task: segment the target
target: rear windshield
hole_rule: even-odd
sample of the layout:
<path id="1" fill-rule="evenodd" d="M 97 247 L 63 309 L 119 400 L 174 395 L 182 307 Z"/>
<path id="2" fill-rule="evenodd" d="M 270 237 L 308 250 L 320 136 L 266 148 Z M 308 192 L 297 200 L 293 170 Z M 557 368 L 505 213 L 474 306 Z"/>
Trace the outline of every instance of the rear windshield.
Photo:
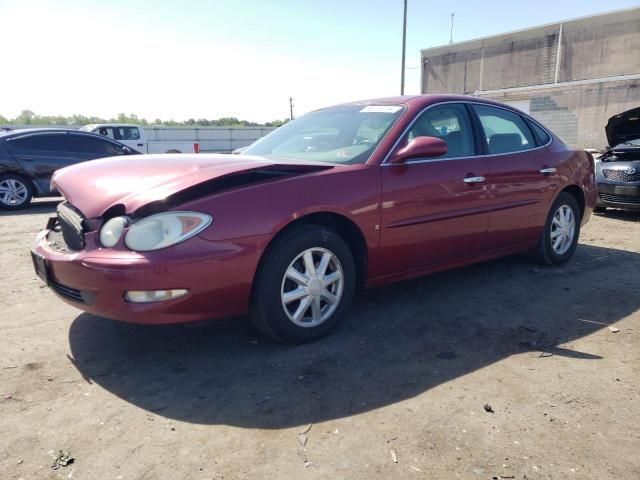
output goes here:
<path id="1" fill-rule="evenodd" d="M 402 105 L 350 105 L 327 108 L 307 114 L 284 125 L 250 146 L 244 153 L 254 155 L 291 160 L 316 161 L 340 164 L 349 164 L 366 163 L 384 136 L 405 110 Z"/>

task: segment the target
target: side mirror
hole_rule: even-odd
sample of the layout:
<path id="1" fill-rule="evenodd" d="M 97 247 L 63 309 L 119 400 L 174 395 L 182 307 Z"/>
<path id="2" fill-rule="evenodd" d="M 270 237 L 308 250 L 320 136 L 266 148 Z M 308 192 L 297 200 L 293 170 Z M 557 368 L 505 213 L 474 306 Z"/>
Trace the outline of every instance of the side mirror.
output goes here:
<path id="1" fill-rule="evenodd" d="M 128 147 L 127 148 L 126 146 L 122 148 L 123 154 L 128 155 L 132 154 L 132 150 Z"/>
<path id="2" fill-rule="evenodd" d="M 393 164 L 399 164 L 404 162 L 413 158 L 431 158 L 441 156 L 447 153 L 447 144 L 441 139 L 436 137 L 420 136 L 415 138 L 409 143 L 392 154 L 389 161 Z"/>

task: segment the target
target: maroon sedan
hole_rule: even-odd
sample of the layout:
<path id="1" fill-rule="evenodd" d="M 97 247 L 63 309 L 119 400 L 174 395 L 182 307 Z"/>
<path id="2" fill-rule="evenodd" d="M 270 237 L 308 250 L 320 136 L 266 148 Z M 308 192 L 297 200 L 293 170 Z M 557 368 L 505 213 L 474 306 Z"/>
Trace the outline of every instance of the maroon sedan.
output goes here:
<path id="1" fill-rule="evenodd" d="M 317 339 L 333 328 L 344 314 L 358 288 L 379 285 L 528 250 L 542 262 L 554 266 L 569 260 L 576 247 L 581 226 L 588 220 L 596 201 L 593 159 L 586 153 L 569 147 L 533 119 L 519 111 L 491 101 L 461 96 L 428 95 L 355 102 L 315 111 L 286 124 L 248 148 L 243 155 L 152 155 L 135 158 L 108 158 L 59 169 L 52 183 L 66 198 L 37 240 L 33 258 L 37 273 L 63 300 L 85 311 L 110 318 L 139 323 L 174 323 L 249 313 L 256 325 L 267 335 L 294 344 Z"/>

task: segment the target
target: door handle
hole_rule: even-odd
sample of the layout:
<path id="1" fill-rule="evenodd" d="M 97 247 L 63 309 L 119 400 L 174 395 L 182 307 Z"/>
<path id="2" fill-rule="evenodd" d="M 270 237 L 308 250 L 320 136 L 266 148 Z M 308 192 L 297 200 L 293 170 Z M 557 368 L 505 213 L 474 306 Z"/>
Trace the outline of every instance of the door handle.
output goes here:
<path id="1" fill-rule="evenodd" d="M 463 182 L 468 184 L 475 183 L 480 183 L 485 181 L 485 177 L 483 176 L 474 176 L 470 177 L 467 177 L 463 178 Z"/>
<path id="2" fill-rule="evenodd" d="M 137 146 L 141 146 L 140 147 L 144 145 L 143 143 L 138 143 Z"/>
<path id="3" fill-rule="evenodd" d="M 556 168 L 551 167 L 549 168 L 543 168 L 539 170 L 540 173 L 545 175 L 554 173 L 556 172 Z"/>

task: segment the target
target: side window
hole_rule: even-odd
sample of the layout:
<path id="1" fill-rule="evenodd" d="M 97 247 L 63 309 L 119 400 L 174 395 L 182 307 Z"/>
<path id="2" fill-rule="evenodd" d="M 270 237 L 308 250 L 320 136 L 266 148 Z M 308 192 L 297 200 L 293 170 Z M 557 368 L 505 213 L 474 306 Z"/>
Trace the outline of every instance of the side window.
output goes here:
<path id="1" fill-rule="evenodd" d="M 521 116 L 508 110 L 482 105 L 473 105 L 483 127 L 485 139 L 489 154 L 499 154 L 520 151 L 535 148 L 536 144 L 529 128 Z"/>
<path id="2" fill-rule="evenodd" d="M 534 122 L 527 120 L 527 123 L 534 133 L 538 145 L 544 145 L 548 143 L 550 139 L 550 137 L 548 133 Z"/>
<path id="3" fill-rule="evenodd" d="M 140 135 L 138 127 L 116 127 L 115 130 L 116 135 L 115 139 L 128 141 L 129 140 L 136 140 L 140 139 Z"/>
<path id="4" fill-rule="evenodd" d="M 428 136 L 440 138 L 446 142 L 448 150 L 446 154 L 437 158 L 447 158 L 471 156 L 475 154 L 473 133 L 467 111 L 463 104 L 444 104 L 446 105 L 436 106 L 429 108 L 420 115 L 410 130 L 407 137 L 407 141 L 410 142 L 415 138 L 421 136 Z"/>
<path id="5" fill-rule="evenodd" d="M 60 134 L 44 134 L 30 135 L 10 140 L 8 143 L 11 147 L 24 150 L 41 151 L 67 151 L 68 149 L 66 138 L 67 134 L 64 133 Z"/>
<path id="6" fill-rule="evenodd" d="M 88 136 L 71 134 L 69 139 L 71 148 L 72 151 L 80 153 L 98 154 L 105 155 L 118 155 L 123 153 L 121 148 L 117 144 L 101 139 Z"/>
<path id="7" fill-rule="evenodd" d="M 97 131 L 96 133 L 107 137 L 113 139 L 115 139 L 114 130 L 112 127 L 100 127 Z"/>

